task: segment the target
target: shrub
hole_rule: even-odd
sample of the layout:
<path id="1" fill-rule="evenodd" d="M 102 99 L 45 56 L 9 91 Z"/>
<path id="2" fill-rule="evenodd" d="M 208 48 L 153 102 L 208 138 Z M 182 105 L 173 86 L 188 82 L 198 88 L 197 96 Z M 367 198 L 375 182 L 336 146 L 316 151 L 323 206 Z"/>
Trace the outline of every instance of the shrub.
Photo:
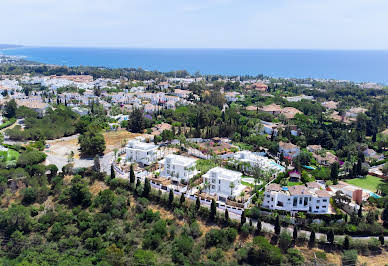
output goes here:
<path id="1" fill-rule="evenodd" d="M 304 258 L 300 251 L 294 248 L 289 248 L 287 251 L 287 258 L 291 265 L 302 265 L 304 262 Z"/>
<path id="2" fill-rule="evenodd" d="M 342 261 L 344 265 L 356 265 L 358 254 L 356 250 L 346 250 L 343 252 Z"/>

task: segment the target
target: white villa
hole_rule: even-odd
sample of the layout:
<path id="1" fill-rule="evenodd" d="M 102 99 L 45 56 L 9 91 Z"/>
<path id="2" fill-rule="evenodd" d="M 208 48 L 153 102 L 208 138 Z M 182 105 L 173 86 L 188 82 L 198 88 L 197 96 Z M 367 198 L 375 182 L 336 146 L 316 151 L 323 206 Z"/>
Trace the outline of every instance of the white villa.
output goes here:
<path id="1" fill-rule="evenodd" d="M 183 182 L 187 182 L 197 173 L 195 168 L 196 166 L 196 159 L 188 157 L 172 154 L 166 156 L 163 160 L 159 161 L 160 165 L 163 165 L 163 170 L 159 173 L 163 177 L 167 177 L 171 179 L 173 184 L 175 184 Z"/>
<path id="2" fill-rule="evenodd" d="M 135 139 L 130 141 L 129 141 L 126 147 L 126 159 L 131 162 L 135 162 L 140 163 L 145 165 L 149 165 L 157 161 L 157 152 L 158 146 L 157 146 L 152 143 L 146 143 Z"/>
<path id="3" fill-rule="evenodd" d="M 244 191 L 245 187 L 241 182 L 242 173 L 234 171 L 219 167 L 211 168 L 207 173 L 203 175 L 203 182 L 206 187 L 206 191 L 210 194 L 216 195 L 218 200 L 225 202 L 230 197 L 235 197 L 239 196 L 242 191 Z"/>
<path id="4" fill-rule="evenodd" d="M 282 166 L 278 164 L 273 160 L 253 152 L 244 150 L 239 152 L 235 153 L 233 157 L 238 161 L 247 163 L 252 167 L 258 167 L 264 170 L 265 171 L 272 171 L 275 173 L 284 172 L 285 168 Z"/>
<path id="5" fill-rule="evenodd" d="M 311 213 L 315 213 L 324 214 L 329 212 L 330 198 L 331 197 L 328 191 L 324 190 L 321 190 L 319 185 L 314 186 L 314 184 L 310 184 L 308 188 L 304 185 L 299 185 L 288 187 L 282 187 L 278 184 L 273 183 L 267 186 L 265 191 L 264 198 L 262 205 L 264 207 L 273 210 L 283 210 L 292 212 L 303 211 Z"/>

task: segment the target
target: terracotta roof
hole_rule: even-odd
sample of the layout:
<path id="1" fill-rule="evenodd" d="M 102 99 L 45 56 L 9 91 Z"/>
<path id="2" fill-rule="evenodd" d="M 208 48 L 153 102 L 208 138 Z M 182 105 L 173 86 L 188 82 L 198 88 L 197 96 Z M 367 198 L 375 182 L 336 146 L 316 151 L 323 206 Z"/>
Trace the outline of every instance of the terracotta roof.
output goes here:
<path id="1" fill-rule="evenodd" d="M 308 188 L 313 189 L 320 189 L 321 187 L 319 183 L 315 182 L 307 182 L 306 184 Z"/>
<path id="2" fill-rule="evenodd" d="M 281 187 L 280 185 L 275 183 L 272 183 L 270 184 L 266 187 L 266 191 L 281 191 Z"/>
<path id="3" fill-rule="evenodd" d="M 312 195 L 312 193 L 308 191 L 307 187 L 303 185 L 295 185 L 297 186 L 292 186 L 288 188 L 289 190 L 290 195 L 294 196 L 295 195 Z"/>
<path id="4" fill-rule="evenodd" d="M 286 142 L 288 143 L 280 141 L 279 143 L 279 147 L 286 150 L 290 150 L 293 149 L 298 148 L 298 146 L 291 143 L 292 142 Z"/>
<path id="5" fill-rule="evenodd" d="M 281 110 L 281 114 L 285 116 L 286 118 L 290 119 L 294 118 L 296 114 L 302 114 L 302 112 L 295 108 L 291 107 L 286 107 Z"/>
<path id="6" fill-rule="evenodd" d="M 276 104 L 271 104 L 266 106 L 265 106 L 261 108 L 262 111 L 267 112 L 280 112 L 282 111 L 282 107 Z"/>
<path id="7" fill-rule="evenodd" d="M 315 193 L 318 197 L 323 198 L 321 197 L 326 197 L 330 198 L 330 193 L 329 195 L 328 191 L 324 190 L 318 190 L 316 191 L 315 192 Z"/>

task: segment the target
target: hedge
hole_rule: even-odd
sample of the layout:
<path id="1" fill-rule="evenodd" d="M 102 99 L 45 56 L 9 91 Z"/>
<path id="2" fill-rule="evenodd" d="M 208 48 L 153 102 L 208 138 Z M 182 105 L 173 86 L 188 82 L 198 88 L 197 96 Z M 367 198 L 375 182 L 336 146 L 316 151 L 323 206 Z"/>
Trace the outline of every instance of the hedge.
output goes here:
<path id="1" fill-rule="evenodd" d="M 11 118 L 11 119 L 4 123 L 0 125 L 0 130 L 6 128 L 10 126 L 16 122 L 16 118 Z"/>

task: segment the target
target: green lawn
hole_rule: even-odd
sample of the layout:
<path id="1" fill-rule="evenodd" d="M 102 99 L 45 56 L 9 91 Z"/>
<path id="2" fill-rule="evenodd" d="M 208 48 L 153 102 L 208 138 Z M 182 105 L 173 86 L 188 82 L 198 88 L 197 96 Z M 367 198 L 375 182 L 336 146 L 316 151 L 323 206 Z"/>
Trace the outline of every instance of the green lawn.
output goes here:
<path id="1" fill-rule="evenodd" d="M 358 178 L 345 180 L 345 182 L 350 184 L 358 186 L 362 188 L 364 188 L 373 192 L 376 192 L 377 186 L 382 183 L 384 183 L 383 179 L 369 175 L 364 178 Z"/>
<path id="2" fill-rule="evenodd" d="M 19 157 L 19 153 L 17 151 L 10 149 L 8 151 L 4 151 L 0 152 L 0 156 L 2 161 L 7 162 L 13 161 L 17 161 Z"/>
<path id="3" fill-rule="evenodd" d="M 287 186 L 304 185 L 303 184 L 302 182 L 294 182 L 288 181 L 287 184 Z"/>

